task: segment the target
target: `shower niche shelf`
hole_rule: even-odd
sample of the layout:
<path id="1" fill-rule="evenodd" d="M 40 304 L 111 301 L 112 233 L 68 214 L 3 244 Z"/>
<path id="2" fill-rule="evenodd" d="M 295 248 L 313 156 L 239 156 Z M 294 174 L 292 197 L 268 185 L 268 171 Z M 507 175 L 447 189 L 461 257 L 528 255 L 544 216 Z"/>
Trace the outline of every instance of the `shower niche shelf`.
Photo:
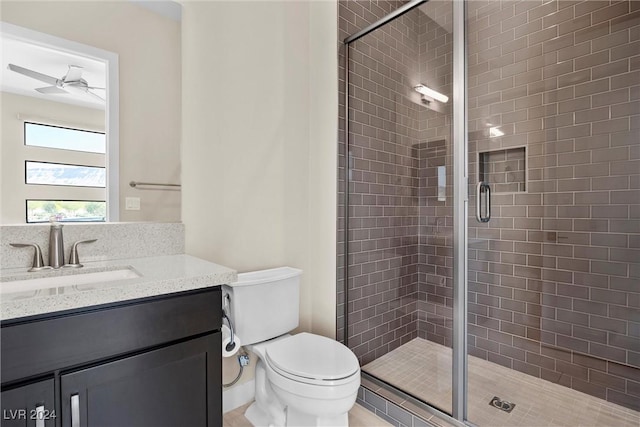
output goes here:
<path id="1" fill-rule="evenodd" d="M 503 193 L 526 192 L 527 184 L 526 146 L 505 149 L 480 152 L 478 160 L 479 181 L 490 183 L 493 192 L 498 193 Z"/>

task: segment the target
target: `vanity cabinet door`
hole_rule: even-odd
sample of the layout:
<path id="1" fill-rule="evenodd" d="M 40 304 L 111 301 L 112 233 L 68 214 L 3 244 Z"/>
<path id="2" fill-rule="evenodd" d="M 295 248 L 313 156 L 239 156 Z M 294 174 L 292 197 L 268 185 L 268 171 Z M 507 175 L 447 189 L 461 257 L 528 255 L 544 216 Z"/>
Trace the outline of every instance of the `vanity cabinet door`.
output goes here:
<path id="1" fill-rule="evenodd" d="M 157 427 L 192 426 L 217 427 L 222 425 L 221 390 L 221 334 L 217 332 L 203 337 L 114 361 L 61 376 L 62 427 L 152 426 Z"/>
<path id="2" fill-rule="evenodd" d="M 54 380 L 50 379 L 34 383 L 3 391 L 0 396 L 2 412 L 2 419 L 0 424 L 4 427 L 53 427 L 55 424 L 56 410 L 54 398 Z"/>

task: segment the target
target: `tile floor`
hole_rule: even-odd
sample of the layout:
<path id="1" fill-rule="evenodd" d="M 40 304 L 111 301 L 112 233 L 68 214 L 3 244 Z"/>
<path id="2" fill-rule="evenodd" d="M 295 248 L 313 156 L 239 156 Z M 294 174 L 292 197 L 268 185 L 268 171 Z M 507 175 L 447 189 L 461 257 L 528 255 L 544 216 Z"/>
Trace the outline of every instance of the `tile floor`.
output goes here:
<path id="1" fill-rule="evenodd" d="M 378 417 L 371 412 L 356 404 L 349 413 L 349 427 L 387 427 L 392 425 Z M 223 418 L 223 427 L 252 427 L 251 423 L 243 415 L 245 410 L 251 404 L 247 404 L 225 414 Z"/>
<path id="2" fill-rule="evenodd" d="M 640 427 L 640 412 L 635 411 L 544 380 L 527 375 L 475 357 L 469 356 L 469 391 L 468 402 L 469 420 L 479 426 L 585 426 Z M 423 339 L 417 338 L 366 365 L 362 369 L 366 372 L 440 408 L 449 412 L 451 407 L 451 349 Z M 517 404 L 512 412 L 507 413 L 489 406 L 489 402 L 495 395 Z"/>

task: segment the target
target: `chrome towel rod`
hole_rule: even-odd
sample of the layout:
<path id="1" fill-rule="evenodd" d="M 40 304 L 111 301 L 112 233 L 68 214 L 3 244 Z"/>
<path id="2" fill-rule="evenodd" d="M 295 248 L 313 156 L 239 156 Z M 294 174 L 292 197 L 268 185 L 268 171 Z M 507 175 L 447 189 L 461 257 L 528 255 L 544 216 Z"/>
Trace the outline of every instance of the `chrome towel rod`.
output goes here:
<path id="1" fill-rule="evenodd" d="M 179 188 L 182 186 L 179 184 L 157 183 L 146 182 L 132 181 L 128 184 L 132 187 L 135 188 L 138 186 L 152 186 L 171 187 L 175 187 Z"/>

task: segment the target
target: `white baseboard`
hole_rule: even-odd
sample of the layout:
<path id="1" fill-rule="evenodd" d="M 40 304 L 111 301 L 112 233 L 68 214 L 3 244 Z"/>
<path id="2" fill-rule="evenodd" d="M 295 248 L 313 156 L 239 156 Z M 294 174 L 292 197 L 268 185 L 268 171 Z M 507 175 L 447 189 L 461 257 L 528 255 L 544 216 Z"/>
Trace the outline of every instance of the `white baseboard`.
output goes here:
<path id="1" fill-rule="evenodd" d="M 255 394 L 255 380 L 252 380 L 223 391 L 223 413 L 229 412 L 254 400 Z"/>

